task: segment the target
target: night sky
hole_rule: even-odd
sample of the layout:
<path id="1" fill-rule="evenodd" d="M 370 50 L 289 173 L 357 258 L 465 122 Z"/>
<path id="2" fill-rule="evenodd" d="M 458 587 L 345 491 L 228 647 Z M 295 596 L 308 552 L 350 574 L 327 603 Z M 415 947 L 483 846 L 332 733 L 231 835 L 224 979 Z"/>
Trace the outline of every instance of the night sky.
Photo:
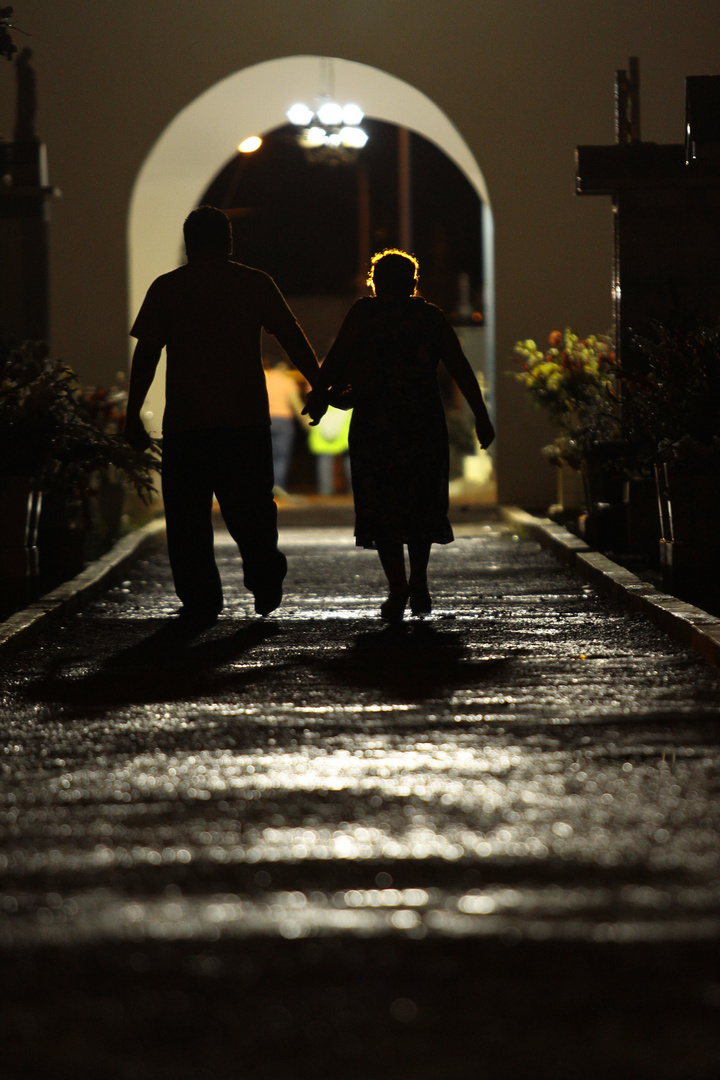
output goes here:
<path id="1" fill-rule="evenodd" d="M 294 138 L 295 129 L 288 125 L 266 135 L 262 147 L 252 155 L 237 154 L 217 176 L 200 201 L 227 209 L 233 221 L 235 258 L 269 272 L 286 295 L 355 295 L 360 274 L 358 232 L 358 166 L 343 164 L 328 165 L 308 162 Z M 414 252 L 420 261 L 420 286 L 422 294 L 451 314 L 456 302 L 458 273 L 467 272 L 478 300 L 481 287 L 480 203 L 477 194 L 462 173 L 436 146 L 418 135 L 411 134 L 411 194 Z M 397 127 L 380 121 L 366 119 L 362 125 L 370 137 L 358 160 L 367 171 L 370 195 L 370 246 L 373 251 L 398 244 Z"/>

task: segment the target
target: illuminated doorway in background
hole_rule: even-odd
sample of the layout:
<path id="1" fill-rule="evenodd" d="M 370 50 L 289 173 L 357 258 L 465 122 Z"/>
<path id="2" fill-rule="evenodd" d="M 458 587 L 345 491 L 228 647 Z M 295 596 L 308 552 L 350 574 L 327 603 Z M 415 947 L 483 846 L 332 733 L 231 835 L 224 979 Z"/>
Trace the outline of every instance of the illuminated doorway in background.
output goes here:
<path id="1" fill-rule="evenodd" d="M 474 366 L 487 386 L 483 322 L 482 205 L 476 191 L 456 165 L 433 142 L 386 122 L 365 117 L 361 127 L 368 140 L 360 151 L 307 148 L 298 139 L 298 129 L 289 123 L 253 141 L 251 152 L 237 152 L 202 194 L 198 202 L 222 207 L 232 220 L 235 258 L 267 271 L 277 282 L 320 357 L 325 356 L 346 313 L 357 296 L 367 293 L 366 281 L 371 254 L 386 247 L 408 247 L 420 260 L 420 293 L 442 309 L 454 325 Z M 459 481 L 470 464 L 477 473 L 482 462 L 464 462 L 474 445 L 472 417 L 442 365 L 439 373 L 451 441 L 451 480 Z M 308 455 L 298 424 L 288 490 L 314 491 L 312 455 Z M 273 338 L 265 338 L 264 350 L 270 362 L 283 362 L 284 354 Z M 340 487 L 346 487 L 340 468 L 336 469 Z M 486 474 L 492 463 L 484 460 Z"/>
<path id="2" fill-rule="evenodd" d="M 199 203 L 210 182 L 234 158 L 238 144 L 248 136 L 270 133 L 287 124 L 285 112 L 295 100 L 313 100 L 321 91 L 322 67 L 329 59 L 315 56 L 295 56 L 264 62 L 235 73 L 211 87 L 178 114 L 159 137 L 139 171 L 131 197 L 128 225 L 129 317 L 132 321 L 151 280 L 179 263 L 181 255 L 181 225 L 186 215 Z M 450 120 L 430 99 L 410 85 L 381 70 L 350 61 L 333 58 L 334 94 L 338 101 L 358 103 L 367 117 L 410 130 L 439 149 L 460 171 L 478 196 L 481 225 L 481 304 L 485 324 L 479 336 L 491 404 L 494 384 L 494 276 L 492 211 L 484 178 L 469 148 Z M 146 404 L 146 422 L 157 435 L 164 401 L 164 366 L 162 364 Z"/>

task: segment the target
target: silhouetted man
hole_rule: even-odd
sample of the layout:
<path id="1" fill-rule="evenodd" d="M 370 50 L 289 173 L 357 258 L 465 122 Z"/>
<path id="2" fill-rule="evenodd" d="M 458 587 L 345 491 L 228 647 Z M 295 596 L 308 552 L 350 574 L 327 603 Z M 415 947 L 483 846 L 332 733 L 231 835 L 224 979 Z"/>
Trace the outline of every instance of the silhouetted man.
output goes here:
<path id="1" fill-rule="evenodd" d="M 226 525 L 242 553 L 245 586 L 254 594 L 256 612 L 264 616 L 280 605 L 287 562 L 277 545 L 277 509 L 273 499 L 273 471 L 268 400 L 261 358 L 261 329 L 273 334 L 311 385 L 319 372 L 316 356 L 274 281 L 266 273 L 230 260 L 232 237 L 229 219 L 220 209 L 204 206 L 192 212 L 183 225 L 188 263 L 156 279 L 149 289 L 130 333 L 138 340 L 133 356 L 125 433 L 132 446 L 145 449 L 151 441 L 139 414 L 151 384 L 164 346 L 167 351 L 166 406 L 163 420 L 162 483 L 169 555 L 176 591 L 182 603 L 180 619 L 198 629 L 214 624 L 223 606 L 222 586 L 213 553 L 212 500 L 215 493 Z"/>

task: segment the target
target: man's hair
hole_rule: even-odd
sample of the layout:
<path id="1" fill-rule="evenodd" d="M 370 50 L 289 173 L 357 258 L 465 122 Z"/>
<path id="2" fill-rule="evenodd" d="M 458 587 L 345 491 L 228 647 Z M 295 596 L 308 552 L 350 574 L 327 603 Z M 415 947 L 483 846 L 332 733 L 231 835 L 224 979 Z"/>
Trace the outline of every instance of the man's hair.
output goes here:
<path id="1" fill-rule="evenodd" d="M 371 287 L 374 293 L 413 296 L 416 291 L 419 268 L 418 260 L 414 256 L 398 249 L 386 249 L 372 256 L 370 273 L 366 283 Z"/>
<path id="2" fill-rule="evenodd" d="M 232 248 L 232 232 L 230 220 L 222 210 L 215 207 L 204 205 L 192 211 L 185 220 L 183 227 L 183 231 L 187 256 L 191 257 L 199 253 L 209 251 L 215 251 L 230 255 Z"/>

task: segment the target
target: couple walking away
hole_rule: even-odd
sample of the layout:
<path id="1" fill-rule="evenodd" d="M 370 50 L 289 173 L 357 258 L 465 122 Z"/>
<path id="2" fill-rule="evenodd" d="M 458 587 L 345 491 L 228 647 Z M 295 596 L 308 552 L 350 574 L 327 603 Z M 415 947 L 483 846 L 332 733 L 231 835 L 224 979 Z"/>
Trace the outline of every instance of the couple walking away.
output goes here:
<path id="1" fill-rule="evenodd" d="M 167 352 L 166 405 L 163 419 L 162 482 L 169 557 L 183 625 L 196 632 L 214 624 L 223 606 L 222 588 L 213 550 L 212 503 L 215 495 L 227 528 L 241 551 L 245 586 L 254 594 L 256 613 L 266 615 L 280 606 L 287 561 L 278 546 L 268 399 L 261 355 L 261 330 L 273 334 L 312 388 L 305 407 L 314 425 L 331 405 L 354 408 L 349 434 L 357 546 L 377 549 L 390 589 L 380 612 L 385 621 L 401 622 L 407 603 L 416 616 L 432 611 L 426 576 L 431 545 L 454 539 L 448 519 L 448 438 L 436 371 L 442 360 L 474 413 L 478 440 L 487 449 L 495 434 L 476 379 L 453 330 L 440 309 L 417 296 L 418 264 L 413 256 L 393 249 L 374 256 L 369 281 L 373 295 L 354 302 L 322 366 L 271 276 L 233 260 L 230 219 L 218 208 L 201 206 L 183 224 L 187 263 L 153 281 L 130 332 L 137 340 L 132 365 L 124 435 L 135 448 L 147 448 L 151 441 L 140 415 L 164 346 Z M 406 575 L 404 547 L 408 548 L 410 575 Z"/>

